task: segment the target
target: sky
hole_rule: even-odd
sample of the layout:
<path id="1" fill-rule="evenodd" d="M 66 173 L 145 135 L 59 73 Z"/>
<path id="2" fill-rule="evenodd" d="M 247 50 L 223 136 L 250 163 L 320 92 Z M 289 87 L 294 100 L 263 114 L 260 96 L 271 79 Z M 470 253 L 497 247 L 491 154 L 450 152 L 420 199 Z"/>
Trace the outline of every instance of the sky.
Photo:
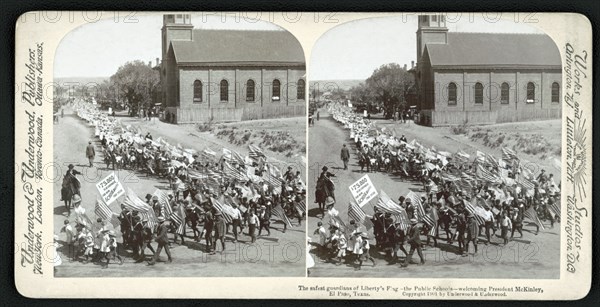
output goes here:
<path id="1" fill-rule="evenodd" d="M 370 18 L 342 24 L 325 33 L 316 43 L 312 52 L 309 75 L 310 80 L 367 79 L 377 67 L 389 63 L 410 64 L 416 57 L 416 43 L 417 17 L 410 15 L 403 16 Z M 54 78 L 81 77 L 108 77 L 115 73 L 120 66 L 129 61 L 139 60 L 155 62 L 157 57 L 161 58 L 161 41 L 162 13 L 144 16 L 135 16 L 138 22 L 132 23 L 116 23 L 110 18 L 81 26 L 70 32 L 64 37 L 57 49 L 54 66 Z M 460 16 L 453 13 L 446 16 L 449 32 L 498 32 L 543 33 L 531 25 L 522 23 L 523 17 L 503 16 L 508 19 L 494 22 L 486 21 L 479 13 Z M 235 29 L 280 30 L 278 26 L 265 21 L 247 22 L 242 19 L 237 20 L 231 17 L 223 19 L 219 16 L 211 16 L 192 14 L 192 23 L 196 29 Z M 492 13 L 489 19 L 495 19 Z"/>
<path id="2" fill-rule="evenodd" d="M 115 73 L 120 66 L 129 61 L 137 60 L 152 61 L 154 66 L 157 57 L 161 59 L 161 33 L 163 14 L 144 16 L 135 16 L 138 22 L 134 23 L 115 23 L 112 18 L 104 19 L 97 22 L 83 25 L 70 32 L 63 38 L 56 51 L 54 66 L 54 78 L 81 77 L 109 77 Z M 196 29 L 242 29 L 265 30 L 282 30 L 277 26 L 265 21 L 251 22 L 245 22 L 243 18 L 238 20 L 232 17 L 226 18 L 224 22 L 220 16 L 204 16 L 192 14 L 191 21 Z"/>
<path id="3" fill-rule="evenodd" d="M 358 79 L 363 80 L 369 77 L 375 69 L 384 64 L 393 63 L 406 64 L 409 69 L 412 61 L 416 61 L 416 44 L 417 16 L 370 18 L 351 22 L 340 25 L 330 30 L 320 37 L 313 48 L 310 63 L 309 79 L 313 81 L 322 80 L 337 80 Z M 524 24 L 522 16 L 503 16 L 508 19 L 491 22 L 497 19 L 493 14 L 487 15 L 487 20 L 477 14 L 460 16 L 454 13 L 446 15 L 446 24 L 450 32 L 491 32 L 514 33 L 544 33 L 530 24 Z M 522 22 L 514 22 L 518 19 Z"/>

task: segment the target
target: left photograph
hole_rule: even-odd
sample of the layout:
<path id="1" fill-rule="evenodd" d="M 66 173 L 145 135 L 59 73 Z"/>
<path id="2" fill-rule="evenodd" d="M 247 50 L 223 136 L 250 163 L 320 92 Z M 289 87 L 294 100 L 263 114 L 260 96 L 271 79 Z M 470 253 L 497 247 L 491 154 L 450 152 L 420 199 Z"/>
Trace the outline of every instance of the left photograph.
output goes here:
<path id="1" fill-rule="evenodd" d="M 54 236 L 60 261 L 55 261 L 54 277 L 234 277 L 305 276 L 306 246 L 305 222 L 306 202 L 306 69 L 304 52 L 298 40 L 290 33 L 267 21 L 249 22 L 232 17 L 154 13 L 118 22 L 110 18 L 84 25 L 66 34 L 57 49 L 54 61 L 54 130 L 53 134 L 54 188 Z"/>

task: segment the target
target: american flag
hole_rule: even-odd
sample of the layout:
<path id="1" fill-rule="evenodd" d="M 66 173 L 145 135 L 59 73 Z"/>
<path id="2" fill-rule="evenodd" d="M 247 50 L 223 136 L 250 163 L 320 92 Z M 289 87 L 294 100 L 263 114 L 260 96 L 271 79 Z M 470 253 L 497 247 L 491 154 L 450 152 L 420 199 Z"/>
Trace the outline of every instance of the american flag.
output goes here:
<path id="1" fill-rule="evenodd" d="M 243 172 L 238 169 L 233 167 L 228 162 L 224 162 L 224 176 L 230 179 L 234 179 L 241 182 L 245 182 L 249 180 L 247 176 Z"/>
<path id="2" fill-rule="evenodd" d="M 411 199 L 411 202 L 416 209 L 416 214 L 418 218 L 419 221 L 423 221 L 424 218 L 426 214 L 423 206 L 421 202 L 420 198 L 415 192 L 411 191 L 407 194 L 406 198 Z"/>
<path id="3" fill-rule="evenodd" d="M 529 209 L 525 210 L 524 215 L 526 217 L 529 219 L 540 228 L 543 230 L 545 229 L 537 214 L 532 205 L 532 207 L 529 207 Z"/>
<path id="4" fill-rule="evenodd" d="M 530 189 L 534 189 L 535 186 L 534 183 L 529 180 L 524 176 L 519 175 L 516 180 L 517 184 L 521 185 L 524 188 L 528 190 Z"/>
<path id="5" fill-rule="evenodd" d="M 555 216 L 561 216 L 561 212 L 560 203 L 557 201 L 556 201 L 549 205 L 549 209 L 553 212 Z"/>
<path id="6" fill-rule="evenodd" d="M 148 220 L 148 225 L 150 229 L 154 229 L 158 222 L 156 217 L 152 208 L 141 199 L 137 196 L 138 195 L 129 188 L 128 187 L 128 192 L 126 197 L 123 203 L 124 206 L 129 209 L 134 211 L 138 211 L 141 217 Z"/>
<path id="7" fill-rule="evenodd" d="M 331 225 L 339 228 L 340 231 L 345 232 L 347 228 L 347 227 L 341 218 L 337 215 L 334 216 L 333 215 L 329 221 L 329 225 Z"/>
<path id="8" fill-rule="evenodd" d="M 497 184 L 502 183 L 502 179 L 498 174 L 494 174 L 493 172 L 486 169 L 483 165 L 479 164 L 477 166 L 477 172 L 476 174 L 479 178 L 492 183 L 496 183 Z"/>
<path id="9" fill-rule="evenodd" d="M 163 191 L 159 189 L 155 189 L 157 190 L 152 194 L 158 198 L 158 202 L 161 206 L 162 209 L 161 212 L 166 219 L 170 218 L 173 213 L 173 211 L 170 203 L 169 202 L 168 195 Z"/>
<path id="10" fill-rule="evenodd" d="M 249 157 L 253 159 L 258 160 L 259 157 L 263 157 L 266 158 L 265 154 L 263 153 L 261 149 L 254 145 L 250 145 L 248 146 L 249 150 Z"/>
<path id="11" fill-rule="evenodd" d="M 188 172 L 188 177 L 190 177 L 192 179 L 203 180 L 208 178 L 208 175 L 204 174 L 197 170 L 192 168 L 189 168 L 187 172 Z"/>
<path id="12" fill-rule="evenodd" d="M 277 168 L 274 164 L 270 163 L 267 163 L 266 166 L 267 169 L 269 174 L 274 177 L 279 178 L 283 178 L 283 176 L 279 168 Z"/>
<path id="13" fill-rule="evenodd" d="M 455 155 L 454 154 L 455 158 L 464 162 L 464 161 L 468 161 L 470 159 L 470 155 L 463 151 L 464 150 L 459 150 Z"/>
<path id="14" fill-rule="evenodd" d="M 171 216 L 170 217 L 170 218 L 173 222 L 174 225 L 178 226 L 184 222 L 184 215 L 183 217 L 180 213 L 180 208 L 183 206 L 180 204 L 176 206 L 175 210 Z"/>
<path id="15" fill-rule="evenodd" d="M 201 152 L 202 156 L 209 160 L 214 160 L 216 157 L 216 152 L 215 152 L 209 148 L 206 148 Z"/>
<path id="16" fill-rule="evenodd" d="M 177 226 L 176 233 L 180 235 L 185 235 L 185 219 L 186 215 L 185 210 L 183 204 L 179 204 L 176 209 L 173 215 L 172 214 L 172 219 Z"/>
<path id="17" fill-rule="evenodd" d="M 245 164 L 245 160 L 243 156 L 241 156 L 238 152 L 234 151 L 231 151 L 232 159 L 236 161 L 237 161 L 238 164 L 243 165 Z"/>
<path id="18" fill-rule="evenodd" d="M 221 203 L 216 199 L 211 197 L 211 201 L 213 205 L 223 216 L 227 224 L 228 223 L 232 223 L 233 219 L 232 207 L 226 204 Z"/>
<path id="19" fill-rule="evenodd" d="M 359 223 L 363 224 L 367 229 L 372 229 L 373 225 L 370 219 L 367 218 L 366 214 L 356 203 L 352 202 L 349 203 L 348 212 L 348 216 L 349 220 L 354 220 Z"/>
<path id="20" fill-rule="evenodd" d="M 462 173 L 461 171 L 461 179 L 462 179 L 469 182 L 470 183 L 471 183 L 476 180 L 472 175 L 468 174 L 467 173 L 463 171 Z"/>
<path id="21" fill-rule="evenodd" d="M 489 154 L 479 151 L 477 151 L 477 161 L 479 164 L 483 164 L 487 166 L 498 167 L 498 163 L 494 157 Z"/>
<path id="22" fill-rule="evenodd" d="M 112 224 L 114 228 L 120 226 L 120 222 L 117 217 L 117 215 L 112 212 L 112 211 L 104 201 L 98 198 L 95 207 L 95 214 L 96 216 L 101 218 L 106 221 L 108 221 Z"/>
<path id="23" fill-rule="evenodd" d="M 478 226 L 484 225 L 485 223 L 485 221 L 483 217 L 478 214 L 477 215 L 476 207 L 473 206 L 469 201 L 465 200 L 464 199 L 465 208 L 469 213 L 473 215 L 476 221 Z"/>
<path id="24" fill-rule="evenodd" d="M 435 237 L 436 237 L 437 233 L 437 226 L 438 216 L 437 209 L 435 208 L 431 208 L 433 209 L 429 212 L 430 213 L 425 215 L 423 220 L 430 228 L 428 235 Z"/>
<path id="25" fill-rule="evenodd" d="M 400 206 L 393 201 L 391 199 L 383 190 L 380 190 L 380 192 L 378 200 L 376 206 L 382 211 L 386 213 L 390 213 L 394 215 L 400 215 L 403 211 L 406 215 L 406 211 Z"/>
<path id="26" fill-rule="evenodd" d="M 273 207 L 271 211 L 272 214 L 280 220 L 287 224 L 288 226 L 292 227 L 292 225 L 289 219 L 286 215 L 281 206 L 277 205 L 278 206 Z"/>
<path id="27" fill-rule="evenodd" d="M 456 182 L 454 181 L 459 181 L 461 178 L 458 177 L 449 173 L 441 173 L 440 176 L 441 179 L 445 181 Z"/>
<path id="28" fill-rule="evenodd" d="M 306 213 L 306 198 L 300 198 L 302 199 L 298 202 L 296 202 L 296 208 L 298 212 L 302 215 L 304 213 Z"/>
<path id="29" fill-rule="evenodd" d="M 113 213 L 112 211 L 104 201 L 98 198 L 95 207 L 95 212 L 96 216 L 101 218 L 104 220 L 109 221 L 112 217 Z"/>
<path id="30" fill-rule="evenodd" d="M 504 147 L 502 147 L 502 159 L 506 161 L 510 161 L 519 160 L 519 159 L 515 151 L 511 149 Z"/>

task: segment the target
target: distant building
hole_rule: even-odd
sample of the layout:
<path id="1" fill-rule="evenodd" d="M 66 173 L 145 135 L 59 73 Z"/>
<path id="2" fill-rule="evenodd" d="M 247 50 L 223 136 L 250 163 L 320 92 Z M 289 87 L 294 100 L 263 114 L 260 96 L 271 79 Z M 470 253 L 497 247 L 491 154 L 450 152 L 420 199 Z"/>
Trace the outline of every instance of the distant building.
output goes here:
<path id="1" fill-rule="evenodd" d="M 472 33 L 453 33 L 448 31 L 444 15 L 423 15 L 418 18 L 417 43 L 417 65 L 413 71 L 416 77 L 417 96 L 421 124 L 431 126 L 455 125 L 467 122 L 471 124 L 487 124 L 520 121 L 561 118 L 561 90 L 562 75 L 560 54 L 557 47 L 549 36 L 536 34 Z"/>
<path id="2" fill-rule="evenodd" d="M 305 60 L 302 47 L 292 34 L 285 31 L 227 30 L 194 29 L 190 14 L 167 14 L 163 16 L 162 41 L 162 59 L 160 70 L 163 102 L 168 120 L 178 123 L 239 121 L 257 119 L 302 116 L 306 115 L 306 95 Z"/>

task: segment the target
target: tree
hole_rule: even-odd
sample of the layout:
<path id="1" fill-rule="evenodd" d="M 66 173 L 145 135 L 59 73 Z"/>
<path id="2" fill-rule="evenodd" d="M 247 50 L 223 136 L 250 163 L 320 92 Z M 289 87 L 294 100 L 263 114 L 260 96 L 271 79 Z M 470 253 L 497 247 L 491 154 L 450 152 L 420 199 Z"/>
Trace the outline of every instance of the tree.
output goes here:
<path id="1" fill-rule="evenodd" d="M 153 69 L 142 61 L 137 60 L 135 61 L 126 63 L 118 69 L 116 73 L 110 77 L 110 83 L 114 84 L 118 90 L 119 97 L 125 99 L 129 108 L 131 117 L 132 116 L 136 115 L 139 109 L 149 106 L 151 102 L 152 95 L 157 91 L 157 87 L 160 81 L 159 72 Z"/>
<path id="2" fill-rule="evenodd" d="M 397 63 L 391 63 L 383 65 L 376 69 L 370 77 L 366 81 L 366 85 L 376 99 L 382 102 L 384 110 L 384 115 L 387 119 L 393 117 L 394 112 L 405 108 L 406 102 L 405 95 L 410 87 L 414 82 L 412 75 Z"/>

